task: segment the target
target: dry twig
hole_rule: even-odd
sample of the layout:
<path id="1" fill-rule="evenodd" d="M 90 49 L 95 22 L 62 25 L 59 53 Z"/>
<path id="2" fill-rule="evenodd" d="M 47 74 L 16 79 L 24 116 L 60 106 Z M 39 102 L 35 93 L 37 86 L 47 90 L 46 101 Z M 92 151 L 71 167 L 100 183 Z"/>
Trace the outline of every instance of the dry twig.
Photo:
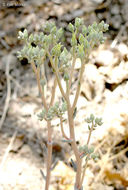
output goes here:
<path id="1" fill-rule="evenodd" d="M 0 129 L 1 129 L 3 124 L 6 117 L 6 116 L 8 109 L 10 100 L 11 92 L 11 86 L 9 72 L 10 61 L 10 57 L 9 55 L 7 60 L 6 67 L 6 71 L 7 85 L 7 93 L 4 107 L 2 116 L 0 122 Z"/>
<path id="2" fill-rule="evenodd" d="M 0 171 L 1 171 L 7 158 L 10 151 L 12 147 L 12 146 L 17 134 L 17 131 L 15 131 L 13 135 L 7 148 L 5 152 L 4 156 L 0 165 Z"/>

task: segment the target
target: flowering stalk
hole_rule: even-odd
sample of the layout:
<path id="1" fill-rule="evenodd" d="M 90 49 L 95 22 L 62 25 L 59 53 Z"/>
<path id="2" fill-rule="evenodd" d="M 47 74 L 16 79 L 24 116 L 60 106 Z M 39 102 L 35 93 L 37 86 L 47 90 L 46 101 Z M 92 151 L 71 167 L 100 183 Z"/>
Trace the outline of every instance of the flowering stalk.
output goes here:
<path id="1" fill-rule="evenodd" d="M 51 122 L 54 117 L 58 117 L 60 120 L 60 128 L 65 142 L 70 142 L 73 151 L 76 159 L 76 163 L 71 159 L 76 176 L 75 181 L 74 190 L 81 190 L 84 188 L 82 186 L 88 161 L 90 159 L 96 159 L 96 155 L 93 153 L 93 149 L 89 148 L 89 144 L 92 132 L 96 127 L 97 125 L 101 125 L 102 123 L 101 119 L 96 118 L 92 115 L 85 121 L 92 124 L 89 128 L 89 134 L 87 144 L 79 148 L 76 143 L 75 132 L 75 123 L 74 121 L 77 110 L 77 102 L 79 97 L 83 74 L 84 73 L 85 65 L 88 61 L 89 55 L 92 49 L 99 44 L 104 42 L 105 38 L 102 33 L 108 30 L 108 25 L 103 22 L 103 21 L 99 24 L 95 23 L 90 26 L 86 27 L 82 19 L 76 17 L 74 25 L 69 22 L 68 28 L 72 35 L 71 40 L 71 47 L 67 50 L 62 44 L 61 40 L 63 36 L 63 28 L 57 29 L 54 23 L 47 22 L 43 29 L 44 32 L 37 34 L 32 34 L 28 35 L 26 28 L 23 32 L 19 32 L 19 38 L 25 42 L 25 46 L 22 50 L 18 52 L 19 59 L 27 58 L 29 63 L 30 63 L 35 74 L 40 94 L 42 99 L 43 107 L 42 112 L 38 115 L 39 121 L 45 119 L 47 123 L 48 136 L 47 137 L 47 167 L 46 178 L 45 176 L 42 171 L 41 171 L 46 181 L 45 186 L 45 190 L 49 190 L 50 180 L 50 176 L 52 160 L 52 135 L 53 131 L 51 127 Z M 51 98 L 50 103 L 46 99 L 46 93 L 45 86 L 47 86 L 47 81 L 44 70 L 46 57 L 48 58 L 51 64 L 52 70 L 54 75 L 54 79 Z M 79 72 L 79 76 L 77 82 L 76 90 L 73 103 L 71 103 L 70 98 L 74 76 L 76 59 L 79 58 L 81 62 L 81 67 Z M 64 130 L 63 119 L 63 114 L 67 111 L 67 115 L 69 130 L 69 138 Z M 62 103 L 61 101 L 54 103 L 57 84 L 59 88 L 62 96 Z M 61 80 L 63 79 L 65 82 L 66 89 L 64 90 Z M 84 156 L 85 158 L 85 165 L 82 164 Z"/>

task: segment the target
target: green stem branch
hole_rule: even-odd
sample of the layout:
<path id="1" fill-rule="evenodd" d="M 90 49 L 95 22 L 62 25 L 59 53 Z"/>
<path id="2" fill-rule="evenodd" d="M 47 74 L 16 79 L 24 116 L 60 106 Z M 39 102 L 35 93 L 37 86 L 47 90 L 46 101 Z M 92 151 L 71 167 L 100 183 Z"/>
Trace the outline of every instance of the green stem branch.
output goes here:
<path id="1" fill-rule="evenodd" d="M 83 74 L 85 66 L 83 63 L 80 70 L 80 73 L 77 86 L 76 92 L 74 100 L 72 107 L 72 111 L 73 113 L 76 106 L 80 92 L 81 85 L 82 79 Z"/>

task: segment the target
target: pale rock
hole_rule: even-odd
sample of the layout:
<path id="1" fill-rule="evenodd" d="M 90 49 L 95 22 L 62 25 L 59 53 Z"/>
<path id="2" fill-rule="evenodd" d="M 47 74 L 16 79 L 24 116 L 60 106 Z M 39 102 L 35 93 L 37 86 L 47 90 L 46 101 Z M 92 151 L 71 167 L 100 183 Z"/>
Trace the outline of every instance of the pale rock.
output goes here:
<path id="1" fill-rule="evenodd" d="M 117 84 L 126 79 L 127 79 L 128 75 L 128 62 L 126 62 L 122 61 L 119 65 L 120 66 L 116 66 L 114 69 L 113 68 L 110 76 L 112 77 L 108 80 L 112 83 L 117 83 Z"/>
<path id="2" fill-rule="evenodd" d="M 128 54 L 128 48 L 126 44 L 122 43 L 120 43 L 117 47 L 118 51 L 123 55 L 124 55 Z"/>
<path id="3" fill-rule="evenodd" d="M 103 3 L 104 0 L 90 0 L 93 2 L 99 4 Z"/>
<path id="4" fill-rule="evenodd" d="M 77 57 L 75 64 L 75 69 L 77 70 L 81 68 L 81 60 L 78 58 Z"/>
<path id="5" fill-rule="evenodd" d="M 75 173 L 71 167 L 67 166 L 64 162 L 60 161 L 59 161 L 56 166 L 52 172 L 53 173 L 52 175 L 54 176 L 60 181 L 63 181 L 63 184 L 60 182 L 60 185 L 64 185 L 70 184 L 72 187 L 72 189 L 74 185 L 74 181 Z"/>
<path id="6" fill-rule="evenodd" d="M 21 101 L 19 101 L 15 102 L 17 101 L 12 101 L 10 104 L 9 110 L 8 113 L 11 117 L 12 116 L 16 114 L 18 114 L 24 116 L 30 116 L 34 115 L 35 111 L 35 110 L 37 107 L 37 105 L 33 103 L 24 103 Z"/>
<path id="7" fill-rule="evenodd" d="M 95 189 L 102 190 L 114 190 L 114 187 L 110 186 L 100 183 L 95 183 L 91 186 L 91 190 L 97 190 Z M 89 187 L 89 189 L 90 189 L 90 188 Z"/>
<path id="8" fill-rule="evenodd" d="M 85 69 L 83 76 L 83 80 L 82 84 L 81 89 L 82 94 L 89 100 L 96 99 L 98 102 L 101 98 L 101 96 L 104 89 L 104 78 L 99 72 L 95 65 L 90 64 L 86 64 Z"/>
<path id="9" fill-rule="evenodd" d="M 103 50 L 99 51 L 99 52 L 96 58 L 96 63 L 100 64 L 98 65 L 107 66 L 111 65 L 115 62 L 114 58 L 115 60 L 114 55 L 114 53 L 112 51 L 108 50 Z"/>

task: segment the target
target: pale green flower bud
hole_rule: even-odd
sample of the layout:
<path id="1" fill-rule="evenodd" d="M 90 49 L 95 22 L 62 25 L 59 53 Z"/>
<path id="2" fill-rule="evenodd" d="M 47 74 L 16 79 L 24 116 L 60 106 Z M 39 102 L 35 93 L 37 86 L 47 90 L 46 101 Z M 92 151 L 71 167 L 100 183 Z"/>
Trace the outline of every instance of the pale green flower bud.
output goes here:
<path id="1" fill-rule="evenodd" d="M 98 26 L 96 22 L 95 21 L 92 25 L 93 29 L 96 30 L 97 30 Z"/>
<path id="2" fill-rule="evenodd" d="M 55 24 L 54 22 L 46 22 L 45 27 L 44 25 L 44 30 L 45 32 L 49 32 L 50 33 L 52 28 L 56 25 Z"/>
<path id="3" fill-rule="evenodd" d="M 80 32 L 79 39 L 80 44 L 84 43 L 85 38 L 84 37 Z"/>
<path id="4" fill-rule="evenodd" d="M 26 28 L 23 33 L 24 39 L 27 39 L 28 37 L 28 32 Z"/>
<path id="5" fill-rule="evenodd" d="M 92 122 L 95 118 L 93 114 L 90 115 L 90 119 Z"/>
<path id="6" fill-rule="evenodd" d="M 89 34 L 92 30 L 92 26 L 89 25 L 88 28 L 88 29 Z"/>
<path id="7" fill-rule="evenodd" d="M 105 32 L 109 29 L 109 25 L 108 24 L 104 24 L 104 32 Z"/>
<path id="8" fill-rule="evenodd" d="M 60 57 L 61 58 L 59 58 L 61 63 L 65 65 L 62 66 L 67 67 L 69 66 L 69 60 L 71 59 L 71 55 L 64 46 L 64 50 L 61 52 Z"/>
<path id="9" fill-rule="evenodd" d="M 88 153 L 89 149 L 88 150 L 88 145 L 84 145 L 83 147 L 83 151 L 86 153 Z"/>
<path id="10" fill-rule="evenodd" d="M 99 154 L 95 153 L 93 153 L 92 155 L 91 153 L 91 158 L 95 161 L 97 161 L 99 157 Z"/>
<path id="11" fill-rule="evenodd" d="M 37 115 L 39 120 L 42 121 L 44 119 L 45 119 L 46 114 L 46 110 L 44 110 L 46 109 L 42 110 L 42 112 L 41 112 Z"/>
<path id="12" fill-rule="evenodd" d="M 51 30 L 51 32 L 50 30 L 51 34 L 56 34 L 57 29 L 55 25 Z"/>
<path id="13" fill-rule="evenodd" d="M 23 34 L 20 30 L 18 34 L 18 39 L 22 39 L 21 40 L 23 39 Z"/>
<path id="14" fill-rule="evenodd" d="M 51 41 L 52 41 L 52 37 L 51 34 L 49 35 L 45 35 L 44 37 L 44 41 L 43 39 L 44 43 L 46 43 L 47 46 L 50 45 Z"/>
<path id="15" fill-rule="evenodd" d="M 41 49 L 39 53 L 39 56 L 42 58 L 45 54 L 45 50 L 43 49 Z"/>
<path id="16" fill-rule="evenodd" d="M 92 123 L 91 122 L 90 118 L 88 118 L 84 120 L 88 123 Z"/>
<path id="17" fill-rule="evenodd" d="M 83 26 L 82 28 L 82 32 L 85 37 L 88 31 L 86 27 L 87 26 Z"/>
<path id="18" fill-rule="evenodd" d="M 60 43 L 56 45 L 52 48 L 51 52 L 53 56 L 60 56 L 61 52 L 61 49 L 62 45 Z"/>
<path id="19" fill-rule="evenodd" d="M 44 37 L 44 33 L 42 31 L 39 36 L 40 42 L 43 42 Z"/>
<path id="20" fill-rule="evenodd" d="M 84 43 L 84 47 L 86 50 L 90 48 L 90 45 L 87 39 L 85 37 Z"/>
<path id="21" fill-rule="evenodd" d="M 79 30 L 79 28 L 83 23 L 83 19 L 79 18 L 76 18 L 75 21 L 75 28 L 78 28 Z"/>
<path id="22" fill-rule="evenodd" d="M 94 152 L 94 147 L 90 147 L 92 148 L 89 148 L 88 153 L 90 154 Z"/>
<path id="23" fill-rule="evenodd" d="M 103 31 L 104 23 L 104 21 L 101 21 L 98 25 L 99 30 L 102 31 Z"/>
<path id="24" fill-rule="evenodd" d="M 18 39 L 25 40 L 28 38 L 28 31 L 25 29 L 23 32 L 19 31 Z"/>
<path id="25" fill-rule="evenodd" d="M 84 45 L 82 44 L 80 45 L 79 43 L 77 53 L 79 58 L 82 59 L 83 59 L 85 55 L 84 50 Z"/>
<path id="26" fill-rule="evenodd" d="M 57 31 L 56 36 L 59 40 L 63 35 L 63 29 L 61 28 Z"/>
<path id="27" fill-rule="evenodd" d="M 33 34 L 30 34 L 29 38 L 29 42 L 32 43 L 34 41 L 34 37 Z"/>
<path id="28" fill-rule="evenodd" d="M 69 31 L 73 33 L 74 31 L 74 27 L 70 22 L 68 26 Z"/>

